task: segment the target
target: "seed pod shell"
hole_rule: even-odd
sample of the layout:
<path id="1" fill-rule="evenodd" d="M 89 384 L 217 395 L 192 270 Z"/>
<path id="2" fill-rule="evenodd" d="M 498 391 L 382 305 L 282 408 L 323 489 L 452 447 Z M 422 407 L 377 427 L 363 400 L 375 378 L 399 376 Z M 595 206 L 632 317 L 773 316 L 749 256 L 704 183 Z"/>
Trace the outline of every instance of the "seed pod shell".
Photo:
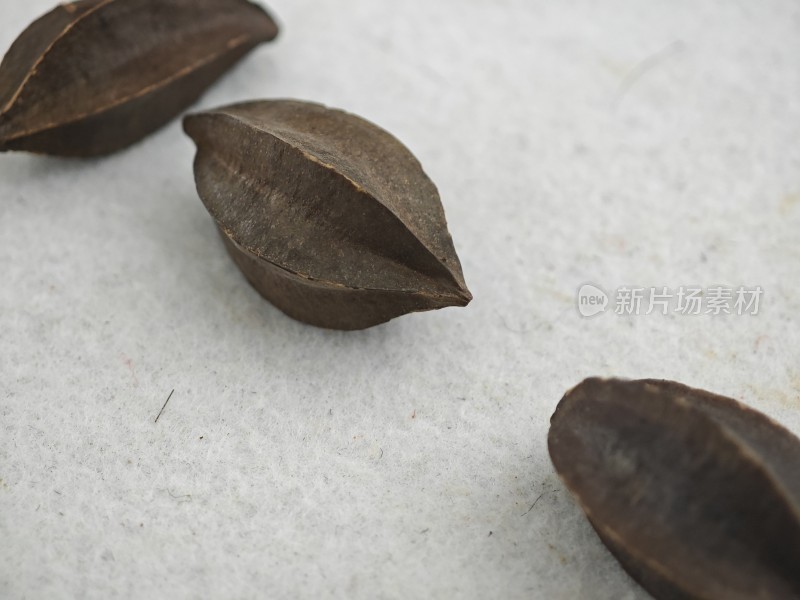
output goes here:
<path id="1" fill-rule="evenodd" d="M 658 599 L 754 600 L 800 598 L 800 440 L 768 417 L 734 400 L 672 382 L 655 380 L 632 381 L 588 379 L 566 394 L 552 417 L 548 441 L 551 460 L 564 483 L 577 499 L 598 534 L 629 574 Z"/>
<path id="2" fill-rule="evenodd" d="M 262 8 L 245 0 L 82 0 L 60 5 L 31 24 L 15 41 L 0 64 L 0 151 L 16 150 L 70 157 L 87 157 L 108 154 L 135 143 L 173 119 L 192 103 L 218 78 L 258 44 L 274 39 L 279 31 L 274 21 Z"/>
<path id="3" fill-rule="evenodd" d="M 320 327 L 345 330 L 364 329 L 410 312 L 465 305 L 471 300 L 449 232 L 438 192 L 413 155 L 389 133 L 354 115 L 312 103 L 289 100 L 244 103 L 186 117 L 183 126 L 196 143 L 195 176 L 199 195 L 219 228 L 230 255 L 252 285 L 269 301 L 293 318 Z"/>

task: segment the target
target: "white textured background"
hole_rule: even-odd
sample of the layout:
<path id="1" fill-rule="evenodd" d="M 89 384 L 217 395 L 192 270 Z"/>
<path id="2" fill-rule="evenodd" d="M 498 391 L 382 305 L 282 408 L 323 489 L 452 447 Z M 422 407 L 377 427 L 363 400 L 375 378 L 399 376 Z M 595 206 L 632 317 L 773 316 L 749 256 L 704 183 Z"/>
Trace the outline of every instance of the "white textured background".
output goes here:
<path id="1" fill-rule="evenodd" d="M 526 0 L 272 1 L 284 29 L 278 43 L 262 47 L 203 98 L 202 107 L 260 97 L 294 97 L 319 101 L 361 114 L 395 133 L 416 153 L 440 190 L 474 302 L 467 308 L 408 316 L 364 333 L 331 333 L 295 323 L 261 300 L 228 259 L 194 190 L 191 163 L 195 149 L 177 122 L 130 150 L 104 160 L 77 162 L 18 155 L 0 155 L 0 598 L 645 598 L 606 551 L 553 472 L 546 450 L 547 421 L 564 391 L 589 375 L 670 378 L 745 400 L 800 433 L 800 3 L 785 1 L 546 2 Z M 574 291 L 588 280 L 612 290 L 619 286 L 761 285 L 765 290 L 759 317 L 578 317 Z M 32 19 L 52 7 L 49 0 L 2 0 L 0 46 L 5 49 Z M 154 419 L 171 389 L 175 393 L 157 425 Z"/>

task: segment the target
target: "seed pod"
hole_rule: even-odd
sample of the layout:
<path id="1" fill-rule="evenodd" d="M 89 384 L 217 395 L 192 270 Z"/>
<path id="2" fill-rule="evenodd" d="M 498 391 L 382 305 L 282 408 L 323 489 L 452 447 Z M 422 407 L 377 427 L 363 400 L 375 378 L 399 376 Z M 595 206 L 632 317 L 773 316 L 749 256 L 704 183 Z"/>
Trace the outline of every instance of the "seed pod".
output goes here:
<path id="1" fill-rule="evenodd" d="M 107 154 L 134 143 L 173 119 L 229 68 L 257 45 L 275 38 L 278 30 L 273 20 L 264 10 L 246 0 L 84 0 L 59 6 L 30 25 L 13 44 L 0 65 L 0 151 L 19 150 L 63 156 L 84 157 Z"/>
<path id="2" fill-rule="evenodd" d="M 199 195 L 220 229 L 230 255 L 253 286 L 266 298 L 292 318 L 321 327 L 350 330 L 367 328 L 406 313 L 467 304 L 472 298 L 466 287 L 436 188 L 411 153 L 389 133 L 358 117 L 315 104 L 295 101 L 262 101 L 231 106 L 184 118 L 184 128 L 198 146 L 195 174 Z"/>
<path id="3" fill-rule="evenodd" d="M 762 414 L 731 399 L 671 382 L 651 380 L 635 381 L 588 379 L 565 395 L 553 416 L 548 440 L 550 456 L 561 478 L 579 502 L 601 539 L 634 579 L 658 599 L 748 600 L 800 598 L 800 440 Z"/>

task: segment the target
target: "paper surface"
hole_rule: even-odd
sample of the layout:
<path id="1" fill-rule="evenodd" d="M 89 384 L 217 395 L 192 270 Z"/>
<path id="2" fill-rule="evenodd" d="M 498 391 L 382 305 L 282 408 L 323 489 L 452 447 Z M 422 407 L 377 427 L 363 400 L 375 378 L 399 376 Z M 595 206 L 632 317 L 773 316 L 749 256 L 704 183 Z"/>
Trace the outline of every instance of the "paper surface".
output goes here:
<path id="1" fill-rule="evenodd" d="M 279 41 L 258 49 L 205 96 L 195 110 L 259 97 L 309 99 L 360 114 L 392 132 L 415 153 L 438 186 L 474 301 L 468 308 L 412 315 L 362 333 L 325 332 L 292 321 L 257 296 L 230 261 L 193 187 L 193 145 L 176 122 L 134 147 L 104 160 L 68 161 L 6 153 L 0 162 L 0 598 L 647 598 L 604 548 L 552 469 L 545 444 L 549 418 L 564 392 L 590 375 L 670 378 L 745 401 L 800 433 L 800 242 L 800 5 L 790 0 L 755 3 L 696 2 L 384 1 L 275 1 L 269 5 L 284 27 Z M 615 315 L 617 288 L 762 287 L 759 315 Z M 28 23 L 52 7 L 46 0 L 3 0 L 0 45 L 5 50 Z M 587 320 L 577 312 L 576 291 L 589 282 L 610 294 L 607 311 Z M 174 393 L 156 425 L 155 418 L 172 389 Z"/>

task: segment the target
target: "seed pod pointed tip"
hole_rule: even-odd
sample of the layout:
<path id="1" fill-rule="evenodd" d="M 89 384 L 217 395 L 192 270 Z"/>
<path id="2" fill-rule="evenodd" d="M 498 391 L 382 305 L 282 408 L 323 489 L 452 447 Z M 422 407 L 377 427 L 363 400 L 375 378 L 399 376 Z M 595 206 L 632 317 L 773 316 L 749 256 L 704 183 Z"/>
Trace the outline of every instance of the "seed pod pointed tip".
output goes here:
<path id="1" fill-rule="evenodd" d="M 455 306 L 464 307 L 468 306 L 473 299 L 472 293 L 465 287 L 459 287 L 452 296 L 448 297 L 454 302 L 450 306 Z"/>
<path id="2" fill-rule="evenodd" d="M 466 307 L 472 301 L 472 295 L 468 291 L 460 289 L 455 289 L 452 291 L 438 294 L 428 297 L 429 309 L 434 310 L 451 307 Z"/>

